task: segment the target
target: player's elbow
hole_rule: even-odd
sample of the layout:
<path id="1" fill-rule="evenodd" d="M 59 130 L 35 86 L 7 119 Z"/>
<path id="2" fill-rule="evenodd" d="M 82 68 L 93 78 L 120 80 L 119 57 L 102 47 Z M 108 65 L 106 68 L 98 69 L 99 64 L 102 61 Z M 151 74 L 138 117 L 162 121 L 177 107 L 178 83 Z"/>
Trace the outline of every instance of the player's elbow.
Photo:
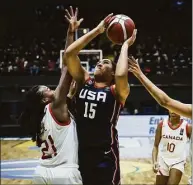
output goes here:
<path id="1" fill-rule="evenodd" d="M 172 98 L 168 97 L 165 93 L 160 94 L 162 93 L 160 93 L 157 99 L 157 101 L 160 105 L 161 106 L 167 108 L 170 103 L 171 99 Z"/>
<path id="2" fill-rule="evenodd" d="M 73 55 L 73 50 L 72 49 L 68 47 L 65 51 L 64 54 L 65 58 L 68 58 Z"/>
<path id="3" fill-rule="evenodd" d="M 119 79 L 127 77 L 127 73 L 126 73 L 122 71 L 116 71 L 115 76 L 115 80 L 116 78 Z"/>
<path id="4" fill-rule="evenodd" d="M 170 102 L 168 98 L 162 98 L 161 100 L 160 98 L 159 104 L 163 107 L 168 108 L 169 102 Z"/>
<path id="5" fill-rule="evenodd" d="M 158 150 L 159 144 L 158 143 L 154 143 L 153 151 L 154 150 Z"/>
<path id="6" fill-rule="evenodd" d="M 129 88 L 124 88 L 126 89 L 119 91 L 121 92 L 117 92 L 119 96 L 119 99 L 122 104 L 125 104 L 125 102 L 127 98 L 128 97 L 130 92 Z"/>
<path id="7" fill-rule="evenodd" d="M 167 101 L 161 100 L 159 102 L 157 102 L 161 105 L 159 106 L 166 107 L 167 103 Z"/>

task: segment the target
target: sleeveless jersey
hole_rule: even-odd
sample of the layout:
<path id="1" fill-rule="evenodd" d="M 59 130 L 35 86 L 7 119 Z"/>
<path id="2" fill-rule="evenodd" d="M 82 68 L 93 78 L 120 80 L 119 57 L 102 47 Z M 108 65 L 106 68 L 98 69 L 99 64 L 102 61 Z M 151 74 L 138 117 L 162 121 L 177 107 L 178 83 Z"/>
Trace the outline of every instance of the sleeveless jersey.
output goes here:
<path id="1" fill-rule="evenodd" d="M 186 121 L 182 120 L 180 122 L 177 128 L 172 128 L 171 124 L 168 120 L 164 120 L 162 126 L 162 137 L 160 143 L 160 149 L 159 153 L 160 157 L 162 157 L 165 162 L 169 165 L 175 164 L 186 160 L 186 150 L 188 138 L 187 135 L 187 128 L 188 124 Z"/>
<path id="2" fill-rule="evenodd" d="M 53 114 L 49 103 L 45 108 L 44 112 L 45 114 L 42 120 L 42 128 L 41 132 L 42 134 L 41 138 L 43 142 L 42 143 L 40 149 L 42 153 L 42 157 L 40 159 L 40 164 L 46 166 L 50 166 L 63 165 L 71 167 L 78 167 L 78 142 L 75 122 L 71 117 L 69 123 L 64 124 L 66 125 L 61 125 L 55 118 Z"/>
<path id="3" fill-rule="evenodd" d="M 118 135 L 116 125 L 121 108 L 121 104 L 115 99 L 114 92 L 112 87 L 97 88 L 94 83 L 94 79 L 89 79 L 77 93 L 76 96 L 76 119 L 78 135 L 79 145 L 81 147 L 98 147 L 103 148 L 109 150 L 112 145 L 118 149 Z"/>

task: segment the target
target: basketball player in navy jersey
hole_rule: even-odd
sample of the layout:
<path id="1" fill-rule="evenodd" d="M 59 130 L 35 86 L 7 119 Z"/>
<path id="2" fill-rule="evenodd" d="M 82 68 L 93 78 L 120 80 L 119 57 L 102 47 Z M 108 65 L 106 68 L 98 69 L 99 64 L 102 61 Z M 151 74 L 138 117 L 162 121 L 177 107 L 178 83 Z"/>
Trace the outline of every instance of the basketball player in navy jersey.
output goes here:
<path id="1" fill-rule="evenodd" d="M 88 43 L 98 35 L 105 31 L 105 23 L 111 18 L 112 14 L 110 14 L 95 28 L 77 40 L 70 46 L 67 49 L 63 58 L 67 66 L 70 73 L 78 85 L 78 90 L 76 94 L 76 102 L 75 106 L 76 110 L 76 116 L 77 130 L 79 142 L 79 165 L 84 185 L 109 185 L 113 184 L 117 185 L 120 184 L 119 150 L 118 135 L 116 128 L 116 126 L 121 107 L 123 107 L 127 97 L 128 97 L 130 91 L 128 83 L 128 48 L 134 43 L 136 36 L 136 29 L 133 33 L 132 37 L 130 38 L 123 44 L 117 65 L 112 61 L 108 59 L 104 59 L 98 62 L 95 68 L 94 79 L 90 79 L 88 72 L 84 70 L 80 63 L 78 56 L 79 51 L 85 47 Z"/>

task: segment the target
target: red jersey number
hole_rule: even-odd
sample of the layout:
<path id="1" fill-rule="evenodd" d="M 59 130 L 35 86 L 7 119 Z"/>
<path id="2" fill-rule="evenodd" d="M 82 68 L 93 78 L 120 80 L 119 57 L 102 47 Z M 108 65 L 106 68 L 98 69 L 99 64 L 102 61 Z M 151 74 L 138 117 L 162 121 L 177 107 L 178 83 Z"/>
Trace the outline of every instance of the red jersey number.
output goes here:
<path id="1" fill-rule="evenodd" d="M 41 151 L 42 151 L 42 157 L 40 158 L 44 159 L 48 159 L 53 157 L 53 155 L 49 154 L 44 153 L 47 152 L 48 152 L 50 145 L 49 147 L 48 141 L 51 145 L 51 147 L 53 151 L 54 156 L 58 155 L 57 154 L 57 151 L 55 145 L 54 147 L 54 142 L 52 137 L 50 136 L 52 135 L 49 135 L 47 140 L 45 140 L 41 143 L 45 143 L 45 147 L 43 147 Z"/>

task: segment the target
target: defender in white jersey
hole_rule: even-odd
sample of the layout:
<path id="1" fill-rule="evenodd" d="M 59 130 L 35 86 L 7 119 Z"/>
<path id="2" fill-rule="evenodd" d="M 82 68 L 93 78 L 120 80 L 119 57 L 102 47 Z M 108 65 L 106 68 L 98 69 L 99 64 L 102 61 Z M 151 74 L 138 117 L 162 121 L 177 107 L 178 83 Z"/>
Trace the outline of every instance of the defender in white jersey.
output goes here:
<path id="1" fill-rule="evenodd" d="M 152 155 L 153 161 L 153 169 L 156 174 L 157 172 L 156 180 L 156 184 L 179 184 L 183 173 L 187 155 L 186 153 L 187 147 L 187 143 L 189 139 L 191 136 L 192 127 L 188 123 L 188 122 L 182 119 L 180 119 L 180 116 L 174 113 L 170 112 L 169 113 L 169 118 L 168 120 L 164 120 L 158 124 L 157 128 L 156 133 L 153 151 Z"/>
<path id="2" fill-rule="evenodd" d="M 44 184 L 45 182 L 49 184 L 81 184 L 81 177 L 80 173 L 78 169 L 78 142 L 75 121 L 70 117 L 69 121 L 65 123 L 60 123 L 55 117 L 53 111 L 52 113 L 51 104 L 48 104 L 44 109 L 45 114 L 42 120 L 41 140 L 43 141 L 40 148 L 41 152 L 40 165 L 36 169 L 34 175 L 34 184 Z"/>
<path id="3" fill-rule="evenodd" d="M 26 94 L 25 105 L 25 109 L 20 118 L 21 125 L 26 125 L 26 130 L 29 130 L 33 141 L 36 141 L 37 146 L 40 147 L 41 152 L 40 163 L 38 167 L 36 168 L 33 181 L 34 184 L 82 184 L 82 179 L 79 171 L 78 160 L 78 142 L 75 123 L 68 109 L 67 100 L 67 94 L 71 96 L 71 94 L 69 90 L 72 78 L 68 72 L 66 66 L 62 66 L 62 72 L 59 83 L 55 91 L 50 90 L 48 87 L 40 85 L 32 87 Z M 77 20 L 78 9 L 74 12 L 71 6 L 70 9 L 70 13 L 66 9 L 66 19 L 70 22 L 68 31 L 66 47 L 72 43 L 74 39 L 74 32 L 79 26 L 83 19 Z"/>

